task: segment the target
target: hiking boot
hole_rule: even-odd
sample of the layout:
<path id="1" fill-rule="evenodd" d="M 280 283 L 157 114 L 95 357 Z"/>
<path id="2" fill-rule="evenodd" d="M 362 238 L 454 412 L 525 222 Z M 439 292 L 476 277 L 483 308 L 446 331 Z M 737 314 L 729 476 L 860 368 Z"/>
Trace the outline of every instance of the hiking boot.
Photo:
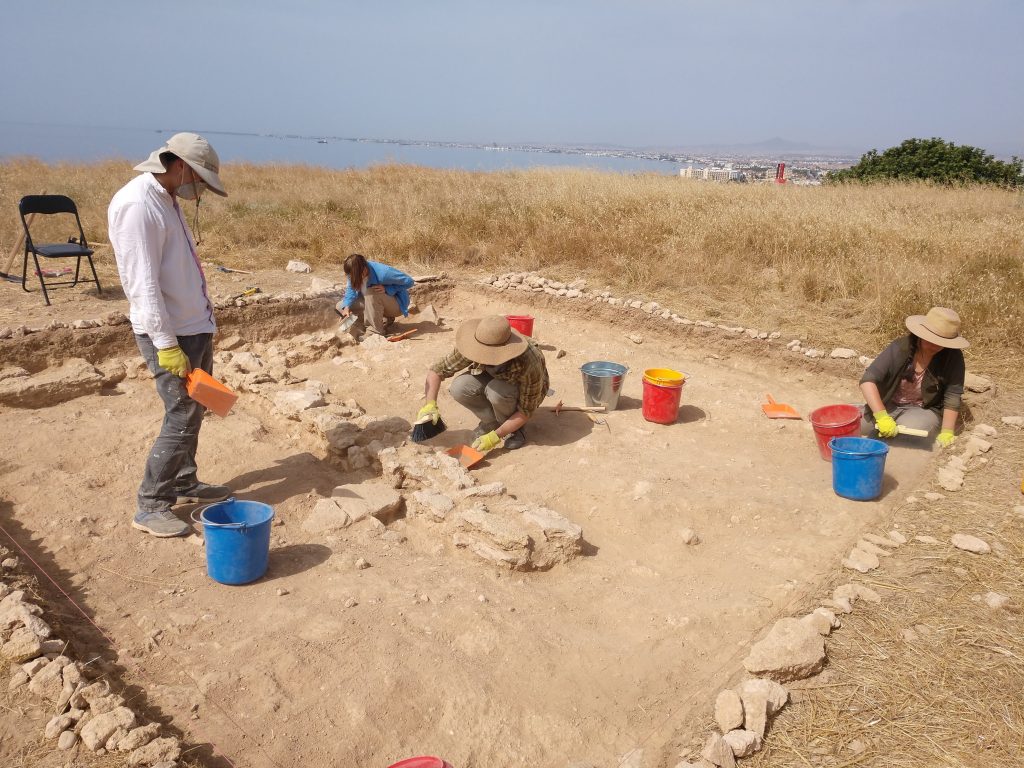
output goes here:
<path id="1" fill-rule="evenodd" d="M 524 446 L 526 441 L 524 429 L 520 428 L 508 436 L 504 439 L 504 448 L 507 450 L 515 450 Z"/>
<path id="2" fill-rule="evenodd" d="M 192 532 L 191 526 L 178 518 L 169 510 L 161 510 L 159 511 L 138 511 L 133 518 L 132 527 L 146 532 L 158 538 L 180 537 Z"/>
<path id="3" fill-rule="evenodd" d="M 231 495 L 231 491 L 229 487 L 224 485 L 214 485 L 201 482 L 197 482 L 196 484 L 186 489 L 178 489 L 176 504 L 196 503 L 199 502 L 211 503 L 221 501 L 226 499 Z"/>

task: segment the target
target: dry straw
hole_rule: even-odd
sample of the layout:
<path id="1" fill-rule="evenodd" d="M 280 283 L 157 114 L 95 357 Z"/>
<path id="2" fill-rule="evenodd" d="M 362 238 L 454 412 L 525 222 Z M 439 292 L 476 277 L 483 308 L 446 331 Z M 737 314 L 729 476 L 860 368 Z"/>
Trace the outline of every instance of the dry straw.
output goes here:
<path id="1" fill-rule="evenodd" d="M 969 359 L 974 370 L 990 373 L 1024 371 L 1024 206 L 1020 194 L 996 189 L 949 189 L 920 185 L 820 188 L 712 184 L 650 174 L 624 175 L 581 170 L 533 170 L 479 173 L 390 165 L 343 172 L 306 166 L 234 165 L 222 172 L 231 197 L 204 201 L 204 257 L 243 268 L 280 268 L 293 257 L 339 273 L 343 257 L 354 250 L 414 269 L 446 269 L 457 274 L 534 269 L 552 277 L 585 276 L 594 284 L 653 298 L 687 316 L 780 330 L 824 344 L 844 344 L 872 353 L 902 330 L 902 319 L 938 303 L 956 308 L 964 318 L 965 334 L 974 342 Z M 105 210 L 111 196 L 133 173 L 128 160 L 91 165 L 47 165 L 27 159 L 0 163 L 0 245 L 9 248 L 17 236 L 16 202 L 20 196 L 45 189 L 70 195 L 79 204 L 90 239 L 106 240 Z"/>
<path id="2" fill-rule="evenodd" d="M 1003 427 L 989 464 L 968 475 L 964 490 L 933 503 L 903 505 L 895 514 L 902 531 L 930 534 L 944 543 L 937 547 L 910 542 L 885 561 L 885 568 L 862 578 L 883 597 L 880 605 L 857 604 L 828 642 L 829 662 L 826 673 L 793 693 L 793 702 L 772 725 L 764 750 L 747 764 L 752 768 L 800 766 L 919 768 L 935 766 L 984 766 L 988 768 L 1018 768 L 1024 764 L 1024 567 L 1024 517 L 1014 514 L 1013 506 L 1024 504 L 1019 488 L 1024 457 L 1024 433 Z M 952 531 L 979 535 L 995 547 L 992 554 L 979 556 L 957 550 L 947 543 Z M 980 597 L 993 590 L 1011 598 L 1007 608 L 991 609 Z M 1023 412 L 1019 400 L 1013 413 Z"/>

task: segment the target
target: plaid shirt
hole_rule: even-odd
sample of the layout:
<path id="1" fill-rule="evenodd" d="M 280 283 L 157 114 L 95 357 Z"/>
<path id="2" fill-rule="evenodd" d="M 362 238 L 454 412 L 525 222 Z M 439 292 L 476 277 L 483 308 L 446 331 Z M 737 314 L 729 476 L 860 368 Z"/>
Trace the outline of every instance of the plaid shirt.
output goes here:
<path id="1" fill-rule="evenodd" d="M 549 387 L 549 378 L 543 353 L 533 340 L 528 340 L 527 350 L 517 357 L 500 366 L 483 366 L 469 359 L 455 349 L 444 358 L 429 368 L 443 379 L 449 378 L 468 366 L 470 374 L 488 373 L 494 377 L 517 385 L 519 390 L 518 397 L 518 409 L 529 418 L 537 409 L 546 395 Z"/>

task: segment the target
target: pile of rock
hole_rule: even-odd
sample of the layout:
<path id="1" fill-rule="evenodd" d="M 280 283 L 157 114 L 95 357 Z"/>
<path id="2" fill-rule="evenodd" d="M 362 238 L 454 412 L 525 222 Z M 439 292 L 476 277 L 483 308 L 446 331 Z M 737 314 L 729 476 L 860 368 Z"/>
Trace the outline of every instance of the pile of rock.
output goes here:
<path id="1" fill-rule="evenodd" d="M 849 614 L 858 600 L 876 603 L 881 601 L 880 596 L 870 588 L 857 584 L 845 584 L 836 588 L 827 604 L 800 618 L 783 618 L 776 622 L 765 637 L 753 645 L 744 663 L 747 672 L 755 676 L 719 693 L 714 703 L 714 717 L 720 731 L 709 734 L 698 761 L 682 761 L 676 768 L 733 768 L 737 759 L 750 756 L 761 749 L 768 725 L 789 701 L 789 693 L 781 683 L 808 678 L 819 673 L 827 661 L 825 638 L 842 624 L 836 613 Z"/>
<path id="2" fill-rule="evenodd" d="M 8 690 L 14 694 L 23 689 L 45 701 L 55 714 L 46 725 L 44 734 L 47 739 L 54 739 L 59 750 L 70 750 L 80 743 L 97 754 L 126 753 L 125 763 L 130 766 L 154 766 L 174 768 L 182 746 L 175 737 L 159 737 L 159 723 L 140 723 L 121 695 L 112 693 L 106 681 L 88 682 L 86 667 L 65 655 L 67 643 L 51 637 L 53 629 L 40 617 L 42 609 L 26 600 L 24 589 L 15 589 L 5 581 L 0 582 L 0 657 L 10 665 L 11 671 Z M 5 580 L 18 565 L 15 558 L 3 559 Z M 0 547 L 0 556 L 6 557 L 9 553 Z"/>
<path id="3" fill-rule="evenodd" d="M 997 429 L 985 424 L 978 424 L 973 428 L 972 433 L 963 435 L 959 438 L 957 445 L 962 445 L 963 449 L 959 454 L 951 456 L 945 463 L 938 468 L 936 479 L 939 485 L 946 491 L 955 492 L 963 488 L 966 473 L 988 462 L 988 458 L 982 454 L 990 452 L 993 446 L 987 438 L 994 438 L 998 436 Z"/>
<path id="4" fill-rule="evenodd" d="M 487 275 L 480 281 L 482 285 L 496 291 L 516 291 L 532 294 L 540 294 L 582 302 L 601 303 L 625 311 L 635 311 L 679 325 L 715 329 L 729 335 L 749 338 L 754 341 L 775 341 L 783 335 L 777 330 L 769 331 L 716 321 L 693 319 L 682 315 L 653 301 L 636 297 L 615 297 L 607 286 L 604 290 L 592 290 L 587 288 L 587 281 L 581 278 L 568 283 L 543 277 L 535 271 Z M 826 351 L 806 346 L 801 339 L 793 339 L 785 347 L 791 351 L 813 359 L 825 357 Z M 859 354 L 854 350 L 842 347 L 833 349 L 829 355 L 832 359 L 844 359 L 857 358 Z M 859 356 L 859 362 L 863 365 L 869 365 L 873 358 Z"/>
<path id="5" fill-rule="evenodd" d="M 582 528 L 545 506 L 515 501 L 508 497 L 503 482 L 480 485 L 458 460 L 427 446 L 406 443 L 396 447 L 379 448 L 373 459 L 381 468 L 381 478 L 337 486 L 329 497 L 319 499 L 301 527 L 309 533 L 326 534 L 364 522 L 381 527 L 395 521 L 401 514 L 409 521 L 423 521 L 426 533 L 448 538 L 454 550 L 464 550 L 489 563 L 513 570 L 545 570 L 578 557 L 582 547 Z M 404 540 L 404 536 L 391 536 L 396 540 Z M 382 535 L 395 533 L 388 529 Z"/>

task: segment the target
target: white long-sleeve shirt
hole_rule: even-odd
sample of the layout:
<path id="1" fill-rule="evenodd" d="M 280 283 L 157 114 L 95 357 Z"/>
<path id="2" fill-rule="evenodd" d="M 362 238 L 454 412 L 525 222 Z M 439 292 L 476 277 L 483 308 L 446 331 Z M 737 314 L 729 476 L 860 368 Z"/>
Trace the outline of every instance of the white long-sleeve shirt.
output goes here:
<path id="1" fill-rule="evenodd" d="M 108 229 L 122 286 L 130 304 L 130 319 L 135 333 L 149 336 L 158 350 L 177 346 L 176 336 L 215 332 L 216 327 L 204 277 L 192 236 L 182 213 L 171 194 L 148 173 L 142 173 L 115 193 L 108 209 Z"/>

